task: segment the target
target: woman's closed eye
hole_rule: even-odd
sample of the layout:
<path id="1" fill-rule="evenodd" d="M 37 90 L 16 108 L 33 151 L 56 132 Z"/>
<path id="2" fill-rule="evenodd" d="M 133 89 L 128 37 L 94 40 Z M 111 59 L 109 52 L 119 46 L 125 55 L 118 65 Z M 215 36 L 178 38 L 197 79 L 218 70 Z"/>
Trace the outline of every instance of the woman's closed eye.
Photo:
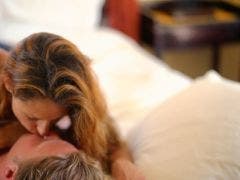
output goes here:
<path id="1" fill-rule="evenodd" d="M 33 121 L 37 121 L 38 119 L 39 118 L 32 117 L 28 117 L 27 116 L 28 120 Z"/>
<path id="2" fill-rule="evenodd" d="M 36 121 L 36 122 L 40 120 L 39 118 L 35 117 L 31 117 L 26 115 L 28 119 L 28 120 L 32 121 Z M 55 118 L 57 119 L 49 120 L 45 120 L 49 122 L 51 123 L 49 124 L 54 124 L 58 122 L 61 118 Z"/>

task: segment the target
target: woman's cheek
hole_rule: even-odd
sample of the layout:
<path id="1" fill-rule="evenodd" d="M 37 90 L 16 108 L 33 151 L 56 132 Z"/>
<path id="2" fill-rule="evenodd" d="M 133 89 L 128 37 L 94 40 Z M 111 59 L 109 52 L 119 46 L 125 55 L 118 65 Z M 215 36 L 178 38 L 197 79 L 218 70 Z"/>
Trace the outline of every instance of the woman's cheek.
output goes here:
<path id="1" fill-rule="evenodd" d="M 37 134 L 37 132 L 36 123 L 33 121 L 32 121 L 25 119 L 21 119 L 20 121 L 21 123 L 26 129 L 27 130 L 31 133 L 36 134 Z"/>

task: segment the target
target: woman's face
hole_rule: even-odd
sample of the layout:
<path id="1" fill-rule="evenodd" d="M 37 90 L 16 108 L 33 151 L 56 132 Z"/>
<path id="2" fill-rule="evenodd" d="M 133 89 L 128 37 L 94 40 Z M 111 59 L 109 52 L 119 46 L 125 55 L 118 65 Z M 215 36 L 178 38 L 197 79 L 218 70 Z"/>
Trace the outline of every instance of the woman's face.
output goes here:
<path id="1" fill-rule="evenodd" d="M 47 98 L 40 99 L 36 99 L 25 101 L 22 100 L 13 96 L 12 99 L 12 106 L 13 112 L 22 125 L 30 132 L 34 134 L 38 134 L 42 136 L 47 136 L 49 131 L 50 127 L 54 124 L 64 116 L 66 115 L 66 109 L 61 106 L 53 101 Z"/>

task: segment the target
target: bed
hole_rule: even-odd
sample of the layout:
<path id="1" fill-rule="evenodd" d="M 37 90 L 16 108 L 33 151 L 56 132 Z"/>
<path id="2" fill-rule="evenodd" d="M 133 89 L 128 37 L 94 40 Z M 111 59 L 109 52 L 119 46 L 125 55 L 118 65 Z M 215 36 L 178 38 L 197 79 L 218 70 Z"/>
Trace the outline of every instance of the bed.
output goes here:
<path id="1" fill-rule="evenodd" d="M 0 5 L 0 42 L 11 46 L 32 32 L 46 31 L 59 34 L 74 42 L 84 54 L 91 59 L 93 68 L 96 74 L 108 103 L 109 110 L 121 134 L 131 148 L 135 162 L 144 173 L 149 180 L 157 180 L 162 179 L 171 180 L 182 179 L 186 180 L 199 179 L 238 179 L 240 175 L 239 159 L 240 153 L 236 151 L 240 147 L 239 136 L 240 123 L 236 121 L 239 110 L 239 98 L 240 88 L 239 84 L 222 78 L 214 71 L 197 80 L 193 80 L 181 73 L 170 68 L 162 61 L 141 48 L 137 43 L 125 35 L 110 28 L 97 26 L 101 12 L 103 1 L 99 0 L 80 1 L 74 0 L 69 3 L 63 0 L 42 1 L 12 0 L 1 0 Z M 61 16 L 63 6 L 66 16 Z"/>

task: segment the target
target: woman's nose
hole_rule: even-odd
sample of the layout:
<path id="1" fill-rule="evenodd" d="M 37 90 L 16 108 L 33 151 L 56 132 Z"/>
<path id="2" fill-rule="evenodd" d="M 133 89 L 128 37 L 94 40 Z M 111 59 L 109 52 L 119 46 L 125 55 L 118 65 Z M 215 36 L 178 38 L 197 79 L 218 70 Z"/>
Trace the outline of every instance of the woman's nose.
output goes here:
<path id="1" fill-rule="evenodd" d="M 49 128 L 50 124 L 47 120 L 38 120 L 37 123 L 37 130 L 40 136 L 47 136 L 49 132 Z"/>

